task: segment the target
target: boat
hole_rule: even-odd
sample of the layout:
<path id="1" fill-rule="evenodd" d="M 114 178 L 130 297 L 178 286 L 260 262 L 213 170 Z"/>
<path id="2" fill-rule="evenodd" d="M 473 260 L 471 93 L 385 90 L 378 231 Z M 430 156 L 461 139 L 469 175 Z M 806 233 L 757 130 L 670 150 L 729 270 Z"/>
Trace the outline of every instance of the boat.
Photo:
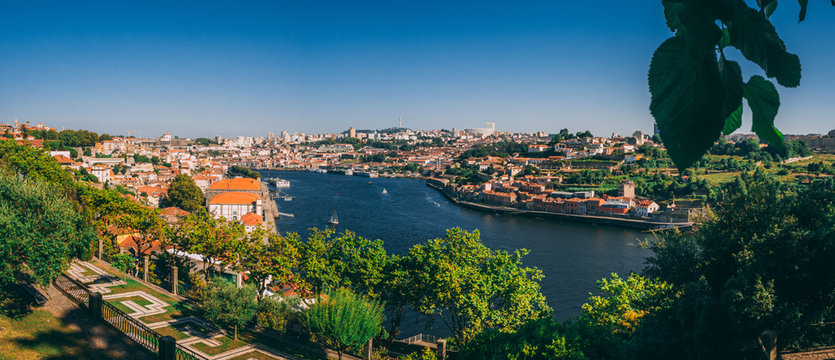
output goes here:
<path id="1" fill-rule="evenodd" d="M 368 185 L 372 185 L 372 182 L 370 181 L 369 180 Z"/>
<path id="2" fill-rule="evenodd" d="M 339 223 L 339 222 L 336 210 L 334 210 L 332 215 L 328 221 L 328 223 L 334 225 L 338 225 Z"/>
<path id="3" fill-rule="evenodd" d="M 275 178 L 272 179 L 276 188 L 289 188 L 290 186 L 290 181 L 289 181 L 285 179 Z"/>
<path id="4" fill-rule="evenodd" d="M 372 178 L 376 178 L 378 177 L 378 173 L 370 171 L 354 171 L 353 174 L 355 176 L 367 177 Z"/>
<path id="5" fill-rule="evenodd" d="M 385 188 L 382 190 L 382 194 L 387 194 L 388 193 L 386 189 Z"/>

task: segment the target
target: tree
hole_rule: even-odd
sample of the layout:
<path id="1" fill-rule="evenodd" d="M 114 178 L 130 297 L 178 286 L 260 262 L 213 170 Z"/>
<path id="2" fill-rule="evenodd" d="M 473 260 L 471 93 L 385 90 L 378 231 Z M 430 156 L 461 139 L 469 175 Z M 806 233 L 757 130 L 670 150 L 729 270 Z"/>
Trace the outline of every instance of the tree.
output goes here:
<path id="1" fill-rule="evenodd" d="M 470 341 L 463 345 L 456 358 L 468 360 L 502 360 L 506 359 L 521 360 L 586 360 L 587 358 L 571 336 L 570 331 L 565 325 L 561 324 L 551 317 L 530 320 L 514 331 L 502 331 L 495 329 L 488 329 L 478 334 Z"/>
<path id="2" fill-rule="evenodd" d="M 259 173 L 245 167 L 237 165 L 234 165 L 229 168 L 227 172 L 227 176 L 231 178 L 240 177 L 246 177 L 255 179 L 259 179 L 261 176 Z"/>
<path id="3" fill-rule="evenodd" d="M 202 258 L 204 277 L 209 278 L 209 272 L 213 265 L 219 262 L 226 264 L 230 261 L 237 261 L 240 257 L 246 243 L 246 234 L 243 226 L 238 222 L 228 222 L 223 219 L 216 219 L 204 209 L 180 221 L 188 221 L 188 231 L 186 244 L 186 251 L 195 254 L 199 254 Z"/>
<path id="4" fill-rule="evenodd" d="M 241 269 L 248 272 L 252 283 L 256 285 L 260 299 L 266 288 L 268 278 L 274 283 L 283 284 L 288 283 L 294 279 L 294 273 L 297 273 L 300 259 L 300 249 L 303 245 L 297 234 L 293 233 L 283 236 L 271 232 L 263 235 L 263 231 L 257 230 L 251 234 L 247 247 L 245 245 L 240 265 Z M 261 241 L 266 236 L 266 245 Z"/>
<path id="5" fill-rule="evenodd" d="M 261 298 L 258 304 L 258 310 L 256 318 L 259 325 L 281 332 L 285 331 L 289 323 L 295 320 L 299 312 L 300 299 L 297 297 L 290 297 L 284 298 L 277 295 Z"/>
<path id="6" fill-rule="evenodd" d="M 61 168 L 59 164 L 43 150 L 25 145 L 17 145 L 13 140 L 0 140 L 0 165 L 12 173 L 16 174 L 29 180 L 57 186 L 62 189 L 68 196 L 72 196 L 75 186 L 72 178 L 68 172 Z"/>
<path id="7" fill-rule="evenodd" d="M 777 1 L 757 1 L 759 9 L 750 8 L 743 0 L 720 1 L 676 0 L 662 0 L 667 26 L 675 35 L 662 43 L 653 55 L 648 75 L 649 89 L 652 96 L 650 109 L 660 130 L 661 137 L 674 163 L 681 170 L 693 164 L 712 146 L 722 133 L 730 134 L 741 126 L 742 114 L 742 98 L 746 100 L 752 112 L 753 123 L 751 128 L 760 138 L 783 152 L 783 136 L 773 125 L 780 103 L 779 95 L 773 83 L 757 74 L 744 83 L 739 63 L 726 59 L 725 47 L 735 47 L 747 59 L 762 68 L 766 76 L 775 79 L 781 86 L 793 88 L 799 86 L 801 78 L 801 68 L 798 56 L 789 52 L 769 19 L 776 8 Z M 801 0 L 800 21 L 805 17 L 807 0 Z"/>
<path id="8" fill-rule="evenodd" d="M 228 328 L 232 327 L 234 335 L 234 341 L 238 341 L 238 328 L 245 325 L 252 320 L 256 313 L 258 306 L 255 287 L 251 285 L 246 285 L 239 289 L 233 284 L 220 278 L 213 278 L 208 285 L 206 298 L 201 305 L 201 309 L 205 317 L 212 322 Z"/>
<path id="9" fill-rule="evenodd" d="M 433 240 L 413 246 L 403 264 L 409 269 L 411 286 L 416 294 L 411 307 L 429 317 L 438 316 L 461 345 L 483 329 L 494 328 L 509 331 L 531 319 L 549 315 L 550 311 L 540 290 L 539 281 L 542 277 L 541 271 L 535 268 L 523 267 L 521 259 L 528 251 L 521 249 L 512 254 L 502 251 L 494 251 L 481 244 L 478 230 L 470 233 L 459 228 L 447 230 L 446 238 Z"/>
<path id="10" fill-rule="evenodd" d="M 132 233 L 132 237 L 136 245 L 135 251 L 135 255 L 139 257 L 150 252 L 153 247 L 153 243 L 162 239 L 165 234 L 165 229 L 166 223 L 160 218 L 158 209 L 150 209 L 136 203 L 132 203 L 126 207 L 127 211 L 116 216 L 115 223 L 122 229 Z"/>
<path id="11" fill-rule="evenodd" d="M 172 206 L 180 208 L 184 210 L 193 212 L 202 209 L 204 202 L 204 197 L 201 190 L 190 176 L 183 174 L 178 174 L 172 181 L 168 191 L 168 199 Z"/>
<path id="12" fill-rule="evenodd" d="M 732 359 L 756 357 L 759 350 L 754 339 L 764 330 L 779 331 L 781 348 L 794 349 L 832 344 L 835 340 L 835 329 L 820 325 L 835 319 L 835 271 L 831 264 L 835 251 L 835 185 L 832 180 L 818 181 L 807 187 L 795 191 L 758 171 L 751 175 L 744 174 L 741 178 L 747 189 L 743 194 L 733 182 L 719 192 L 716 205 L 698 225 L 699 231 L 693 234 L 671 234 L 650 245 L 655 255 L 649 260 L 647 275 L 672 284 L 679 293 L 668 308 L 644 319 L 635 337 L 635 358 L 682 358 L 695 353 L 702 358 Z"/>
<path id="13" fill-rule="evenodd" d="M 123 272 L 125 276 L 124 279 L 127 283 L 127 270 L 135 266 L 135 261 L 133 257 L 126 253 L 120 253 L 113 256 L 111 260 L 111 264 L 116 268 Z"/>
<path id="14" fill-rule="evenodd" d="M 331 293 L 325 298 L 321 298 L 304 313 L 305 325 L 316 338 L 328 345 L 336 347 L 340 360 L 345 349 L 361 347 L 381 331 L 381 325 L 383 318 L 382 307 L 379 303 L 368 300 L 345 289 L 341 289 Z"/>
<path id="15" fill-rule="evenodd" d="M 62 272 L 72 258 L 89 256 L 89 248 L 95 238 L 92 230 L 77 211 L 73 203 L 58 189 L 46 182 L 24 179 L 17 175 L 8 173 L 9 169 L 0 167 L 0 284 L 14 282 L 16 272 L 27 272 L 38 285 L 46 286 Z"/>

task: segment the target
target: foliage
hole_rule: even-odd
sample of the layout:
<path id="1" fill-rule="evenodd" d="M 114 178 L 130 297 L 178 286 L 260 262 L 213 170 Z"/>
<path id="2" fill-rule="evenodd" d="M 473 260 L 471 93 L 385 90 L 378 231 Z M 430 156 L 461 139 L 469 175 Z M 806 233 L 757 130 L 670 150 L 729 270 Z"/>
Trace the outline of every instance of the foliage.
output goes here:
<path id="1" fill-rule="evenodd" d="M 508 157 L 514 154 L 523 153 L 527 152 L 527 145 L 519 142 L 511 141 L 502 141 L 493 144 L 485 145 L 479 145 L 462 153 L 459 157 L 459 159 L 466 159 L 476 157 L 496 156 L 497 157 Z"/>
<path id="2" fill-rule="evenodd" d="M 763 69 L 766 75 L 786 87 L 795 87 L 800 84 L 801 68 L 798 56 L 789 53 L 769 19 L 778 1 L 757 1 L 760 10 L 749 7 L 744 0 L 705 1 L 689 0 L 662 0 L 667 26 L 675 35 L 662 43 L 654 53 L 650 66 L 648 80 L 652 97 L 650 109 L 659 127 L 662 140 L 679 170 L 689 167 L 709 149 L 722 133 L 729 134 L 741 126 L 742 98 L 746 100 L 752 112 L 752 131 L 783 153 L 783 136 L 773 125 L 780 103 L 778 92 L 772 82 L 756 74 L 744 83 L 739 63 L 726 58 L 725 48 L 732 47 L 740 51 L 743 56 Z M 805 1 L 801 1 L 801 21 L 805 15 Z"/>
<path id="3" fill-rule="evenodd" d="M 69 199 L 49 183 L 28 179 L 0 172 L 0 283 L 13 282 L 15 273 L 27 272 L 36 283 L 45 287 L 61 273 L 73 257 L 87 256 L 94 234 Z M 32 173 L 32 178 L 39 178 Z"/>
<path id="4" fill-rule="evenodd" d="M 250 285 L 246 285 L 239 289 L 233 284 L 220 278 L 213 278 L 208 285 L 206 297 L 201 304 L 201 309 L 204 316 L 210 321 L 225 327 L 232 327 L 234 332 L 234 341 L 238 341 L 238 328 L 245 325 L 252 320 L 258 309 L 258 304 L 256 300 L 256 290 L 254 286 Z"/>
<path id="5" fill-rule="evenodd" d="M 541 270 L 522 266 L 521 258 L 528 252 L 523 249 L 512 254 L 502 251 L 494 251 L 481 244 L 478 230 L 470 233 L 459 228 L 447 230 L 446 238 L 433 240 L 413 246 L 403 264 L 410 272 L 410 282 L 416 294 L 412 304 L 414 309 L 430 317 L 437 315 L 460 343 L 464 343 L 480 331 L 490 328 L 509 330 L 517 327 L 529 319 L 545 316 L 551 313 L 540 290 L 539 281 L 542 277 Z"/>
<path id="6" fill-rule="evenodd" d="M 207 138 L 201 138 L 196 138 L 194 141 L 195 144 L 198 145 L 204 146 L 208 146 L 212 144 L 217 144 L 215 140 Z"/>
<path id="7" fill-rule="evenodd" d="M 252 283 L 256 285 L 260 297 L 264 292 L 267 278 L 271 278 L 274 283 L 281 284 L 286 284 L 294 279 L 294 272 L 297 272 L 300 256 L 300 249 L 303 245 L 296 234 L 289 234 L 284 237 L 272 232 L 264 234 L 261 228 L 250 234 L 250 242 L 245 248 L 240 265 L 242 270 L 248 271 Z M 266 244 L 262 241 L 266 237 Z"/>
<path id="8" fill-rule="evenodd" d="M 289 323 L 295 320 L 299 310 L 300 299 L 297 297 L 289 297 L 285 298 L 275 295 L 276 296 L 264 297 L 258 303 L 258 309 L 256 317 L 256 322 L 260 325 L 277 331 L 283 333 L 286 329 Z"/>
<path id="9" fill-rule="evenodd" d="M 240 177 L 246 177 L 254 179 L 258 179 L 262 176 L 257 172 L 245 167 L 237 165 L 229 167 L 227 172 L 227 176 L 231 178 Z"/>
<path id="10" fill-rule="evenodd" d="M 242 224 L 234 221 L 228 222 L 223 219 L 216 219 L 204 209 L 181 219 L 184 233 L 180 247 L 190 253 L 201 255 L 203 264 L 203 273 L 207 278 L 214 266 L 209 266 L 218 262 L 231 263 L 239 261 L 247 241 L 246 233 Z"/>
<path id="11" fill-rule="evenodd" d="M 383 318 L 382 307 L 378 302 L 368 300 L 344 288 L 330 293 L 325 299 L 321 298 L 306 311 L 304 315 L 306 326 L 315 337 L 326 344 L 336 347 L 340 360 L 345 349 L 360 347 L 380 332 Z"/>
<path id="12" fill-rule="evenodd" d="M 510 332 L 493 329 L 489 329 L 480 333 L 464 345 L 457 355 L 458 358 L 469 360 L 581 360 L 587 359 L 580 348 L 572 342 L 567 327 L 550 317 L 546 317 L 529 321 L 515 330 Z"/>
<path id="13" fill-rule="evenodd" d="M 432 348 L 428 347 L 423 347 L 422 350 L 415 352 L 399 358 L 399 360 L 438 360 L 435 352 Z"/>
<path id="14" fill-rule="evenodd" d="M 115 255 L 111 259 L 111 264 L 116 268 L 123 272 L 125 275 L 125 282 L 127 282 L 127 274 L 128 270 L 135 266 L 135 261 L 133 257 L 129 254 L 125 253 L 120 253 Z"/>
<path id="15" fill-rule="evenodd" d="M 830 327 L 815 325 L 835 320 L 835 269 L 830 265 L 835 252 L 835 182 L 829 180 L 817 182 L 796 192 L 759 172 L 727 185 L 720 193 L 718 204 L 699 226 L 696 234 L 672 234 L 652 244 L 653 256 L 646 274 L 674 285 L 681 293 L 669 308 L 645 319 L 637 334 L 634 354 L 636 358 L 755 358 L 757 351 L 754 338 L 764 330 L 777 330 L 780 334 L 780 343 L 782 348 L 801 348 L 835 343 L 835 331 Z"/>
<path id="16" fill-rule="evenodd" d="M 73 187 L 73 180 L 69 173 L 60 167 L 58 163 L 44 151 L 27 145 L 17 145 L 13 140 L 0 140 L 0 166 L 13 173 L 32 181 L 37 181 L 57 186 L 67 192 L 67 195 L 71 195 Z"/>
<path id="17" fill-rule="evenodd" d="M 193 212 L 203 208 L 204 198 L 203 193 L 190 176 L 183 174 L 178 174 L 172 181 L 168 190 L 168 199 L 172 206 L 180 208 L 184 210 Z"/>

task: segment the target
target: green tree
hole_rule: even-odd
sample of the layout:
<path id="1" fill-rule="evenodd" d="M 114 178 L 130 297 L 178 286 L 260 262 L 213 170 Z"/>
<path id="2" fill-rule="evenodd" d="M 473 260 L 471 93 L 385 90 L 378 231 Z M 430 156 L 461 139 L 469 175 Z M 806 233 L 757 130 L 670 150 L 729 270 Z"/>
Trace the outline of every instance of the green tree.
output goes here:
<path id="1" fill-rule="evenodd" d="M 111 264 L 118 269 L 124 273 L 124 279 L 127 283 L 127 271 L 131 268 L 135 266 L 135 261 L 133 257 L 129 254 L 125 253 L 120 253 L 113 256 L 111 260 Z"/>
<path id="2" fill-rule="evenodd" d="M 546 317 L 538 319 L 531 320 L 512 331 L 502 331 L 495 329 L 488 329 L 478 334 L 470 341 L 463 345 L 456 357 L 466 360 L 581 360 L 588 359 L 579 347 L 568 328 L 551 317 Z"/>
<path id="3" fill-rule="evenodd" d="M 414 309 L 430 317 L 438 316 L 461 344 L 472 338 L 475 334 L 489 328 L 511 330 L 531 319 L 549 315 L 550 311 L 540 290 L 541 270 L 522 266 L 521 258 L 528 252 L 523 249 L 512 254 L 502 251 L 493 251 L 482 244 L 478 230 L 471 233 L 458 228 L 448 230 L 445 238 L 431 240 L 413 247 L 404 263 L 409 270 L 411 283 L 416 294 L 412 305 Z"/>
<path id="4" fill-rule="evenodd" d="M 257 172 L 245 167 L 237 165 L 232 165 L 234 166 L 229 167 L 227 172 L 227 176 L 231 178 L 240 177 L 246 177 L 254 179 L 258 179 L 262 176 Z"/>
<path id="5" fill-rule="evenodd" d="M 667 26 L 675 35 L 662 43 L 654 53 L 650 66 L 648 79 L 651 98 L 650 110 L 659 127 L 662 139 L 672 159 L 680 170 L 690 166 L 710 148 L 722 133 L 730 134 L 742 125 L 742 98 L 746 100 L 752 112 L 753 123 L 751 128 L 759 137 L 783 152 L 783 136 L 773 125 L 780 103 L 779 95 L 773 83 L 757 74 L 744 83 L 739 63 L 727 58 L 726 48 L 733 47 L 747 59 L 762 68 L 767 77 L 776 79 L 777 83 L 785 87 L 798 87 L 801 79 L 801 67 L 799 57 L 789 52 L 769 19 L 777 6 L 777 0 L 756 1 L 759 9 L 750 8 L 744 0 L 662 0 Z M 805 17 L 807 0 L 800 0 L 801 8 L 800 21 Z"/>
<path id="6" fill-rule="evenodd" d="M 9 283 L 14 281 L 14 275 L 19 272 L 29 273 L 34 281 L 41 286 L 46 286 L 62 272 L 73 257 L 81 257 L 89 255 L 89 248 L 96 235 L 80 215 L 71 201 L 51 184 L 33 180 L 23 179 L 15 174 L 7 174 L 9 170 L 0 168 L 0 283 Z"/>
<path id="7" fill-rule="evenodd" d="M 256 316 L 256 320 L 259 325 L 275 330 L 279 332 L 284 332 L 289 324 L 296 319 L 299 312 L 300 299 L 297 297 L 291 297 L 283 298 L 277 295 L 262 298 L 258 303 L 258 311 Z"/>
<path id="8" fill-rule="evenodd" d="M 233 329 L 234 341 L 238 341 L 238 328 L 243 326 L 250 322 L 256 314 L 258 307 L 255 287 L 251 285 L 246 285 L 239 289 L 233 284 L 220 278 L 213 278 L 208 284 L 206 299 L 201 304 L 201 309 L 205 317 L 210 321 L 225 327 Z"/>
<path id="9" fill-rule="evenodd" d="M 202 208 L 204 203 L 204 197 L 202 192 L 190 176 L 183 174 L 178 174 L 172 181 L 167 194 L 169 202 L 174 206 L 184 210 L 193 212 Z"/>
<path id="10" fill-rule="evenodd" d="M 13 173 L 32 181 L 36 181 L 57 186 L 62 189 L 71 197 L 75 187 L 73 180 L 69 173 L 60 167 L 58 163 L 44 151 L 27 145 L 17 145 L 13 140 L 0 140 L 0 166 Z"/>
<path id="11" fill-rule="evenodd" d="M 669 308 L 643 320 L 635 337 L 635 358 L 693 358 L 738 359 L 759 357 L 755 337 L 766 329 L 779 331 L 781 348 L 793 349 L 832 344 L 835 340 L 835 329 L 820 325 L 835 319 L 835 269 L 831 264 L 835 251 L 835 183 L 831 180 L 817 182 L 796 192 L 757 170 L 753 175 L 742 175 L 748 192 L 741 192 L 733 182 L 719 192 L 717 204 L 699 225 L 699 231 L 693 234 L 671 234 L 652 244 L 654 255 L 649 261 L 648 275 L 672 284 L 680 293 Z"/>
<path id="12" fill-rule="evenodd" d="M 306 326 L 316 339 L 336 348 L 340 359 L 342 358 L 342 353 L 349 348 L 358 348 L 378 334 L 381 330 L 381 324 L 383 320 L 382 306 L 376 302 L 368 300 L 345 289 L 341 289 L 331 293 L 325 298 L 321 298 L 306 311 L 304 317 Z"/>

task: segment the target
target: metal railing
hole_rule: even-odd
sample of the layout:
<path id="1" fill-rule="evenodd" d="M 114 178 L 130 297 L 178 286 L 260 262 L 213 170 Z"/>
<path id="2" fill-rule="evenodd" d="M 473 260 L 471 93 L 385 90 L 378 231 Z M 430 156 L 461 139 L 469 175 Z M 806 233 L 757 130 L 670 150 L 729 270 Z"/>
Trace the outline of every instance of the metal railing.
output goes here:
<path id="1" fill-rule="evenodd" d="M 89 303 L 90 291 L 82 284 L 62 274 L 54 281 L 54 286 L 71 300 L 81 306 L 87 307 Z"/>
<path id="2" fill-rule="evenodd" d="M 423 342 L 433 344 L 437 342 L 437 340 L 442 339 L 441 337 L 433 336 L 434 335 L 423 334 L 421 333 L 403 340 L 399 340 L 397 341 L 404 342 L 410 344 L 417 342 Z"/>
<path id="3" fill-rule="evenodd" d="M 175 355 L 175 360 L 206 360 L 206 358 L 190 350 L 179 344 L 176 344 Z"/>
<path id="4" fill-rule="evenodd" d="M 152 352 L 157 353 L 159 346 L 159 339 L 162 335 L 151 329 L 137 320 L 131 317 L 110 303 L 103 301 L 101 305 L 101 318 L 114 328 L 128 336 L 136 342 Z"/>

